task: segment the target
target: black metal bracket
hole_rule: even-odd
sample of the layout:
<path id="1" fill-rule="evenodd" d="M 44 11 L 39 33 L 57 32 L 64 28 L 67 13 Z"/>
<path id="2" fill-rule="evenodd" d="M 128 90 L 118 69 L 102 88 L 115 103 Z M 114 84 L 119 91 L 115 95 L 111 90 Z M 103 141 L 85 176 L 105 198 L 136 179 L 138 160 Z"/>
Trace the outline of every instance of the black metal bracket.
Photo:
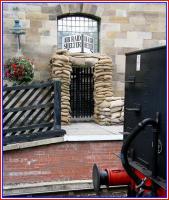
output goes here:
<path id="1" fill-rule="evenodd" d="M 132 111 L 139 112 L 141 111 L 141 105 L 139 104 L 135 104 L 135 107 L 131 108 L 124 108 L 128 111 Z"/>
<path id="2" fill-rule="evenodd" d="M 126 81 L 125 82 L 125 83 L 129 83 L 134 84 L 135 82 L 135 76 L 128 76 L 128 80 Z"/>

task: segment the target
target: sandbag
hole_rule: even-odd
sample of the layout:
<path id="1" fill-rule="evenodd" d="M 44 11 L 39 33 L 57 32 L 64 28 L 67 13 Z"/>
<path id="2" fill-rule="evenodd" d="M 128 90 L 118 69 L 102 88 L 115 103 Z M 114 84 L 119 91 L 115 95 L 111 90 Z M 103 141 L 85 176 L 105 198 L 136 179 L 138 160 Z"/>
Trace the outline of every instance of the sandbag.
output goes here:
<path id="1" fill-rule="evenodd" d="M 122 106 L 124 105 L 124 101 L 122 100 L 115 100 L 117 101 L 112 101 L 110 104 L 110 108 L 112 108 Z"/>

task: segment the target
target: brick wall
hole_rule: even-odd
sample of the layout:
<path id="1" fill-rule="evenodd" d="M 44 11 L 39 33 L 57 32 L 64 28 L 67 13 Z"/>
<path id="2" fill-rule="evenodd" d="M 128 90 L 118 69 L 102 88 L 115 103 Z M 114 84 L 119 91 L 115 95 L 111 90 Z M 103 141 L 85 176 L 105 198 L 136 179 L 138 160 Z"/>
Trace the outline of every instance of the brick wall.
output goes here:
<path id="1" fill-rule="evenodd" d="M 4 184 L 30 183 L 54 181 L 82 180 L 91 179 L 92 169 L 93 164 L 96 162 L 101 169 L 109 168 L 120 169 L 121 167 L 121 160 L 115 155 L 119 155 L 121 148 L 121 141 L 111 141 L 105 142 L 71 142 L 41 146 L 19 150 L 8 151 L 4 153 L 3 158 L 4 156 Z"/>
<path id="2" fill-rule="evenodd" d="M 49 78 L 49 59 L 52 53 L 57 46 L 57 16 L 68 13 L 74 13 L 78 12 L 95 15 L 101 18 L 100 31 L 100 54 L 106 54 L 112 58 L 114 67 L 113 72 L 113 86 L 115 93 L 115 95 L 120 96 L 124 94 L 124 83 L 125 61 L 125 53 L 140 49 L 159 46 L 165 44 L 166 36 L 165 34 L 166 30 L 166 5 L 163 3 L 119 3 L 89 4 L 83 3 L 79 4 L 77 3 L 73 4 L 51 3 L 28 3 L 30 4 L 22 3 L 4 3 L 3 6 L 4 28 L 4 56 L 6 60 L 9 56 L 14 56 L 16 52 L 16 40 L 14 36 L 10 34 L 10 30 L 14 23 L 14 16 L 17 15 L 26 29 L 26 35 L 21 36 L 21 43 L 24 55 L 34 59 L 35 67 L 35 79 L 40 80 L 45 80 Z"/>

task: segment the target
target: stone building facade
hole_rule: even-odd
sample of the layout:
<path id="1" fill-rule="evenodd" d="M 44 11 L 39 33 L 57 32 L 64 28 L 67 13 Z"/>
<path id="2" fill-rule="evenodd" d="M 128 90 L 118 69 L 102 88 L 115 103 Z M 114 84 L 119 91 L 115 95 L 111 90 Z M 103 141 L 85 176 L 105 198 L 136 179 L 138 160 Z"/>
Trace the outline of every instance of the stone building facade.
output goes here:
<path id="1" fill-rule="evenodd" d="M 125 60 L 125 53 L 136 50 L 164 45 L 166 42 L 166 4 L 162 3 L 89 3 L 44 3 L 3 3 L 3 39 L 4 61 L 11 57 L 16 55 L 17 46 L 15 37 L 11 33 L 11 29 L 14 24 L 14 19 L 18 18 L 26 30 L 26 34 L 21 36 L 21 45 L 23 54 L 33 60 L 35 67 L 35 75 L 34 80 L 45 80 L 58 78 L 68 82 L 62 86 L 62 98 L 63 102 L 61 115 L 67 123 L 70 119 L 69 112 L 70 106 L 69 104 L 70 96 L 68 96 L 70 80 L 70 74 L 72 70 L 72 64 L 77 61 L 77 57 L 81 59 L 86 63 L 91 64 L 91 55 L 94 57 L 91 67 L 95 67 L 94 80 L 99 82 L 94 85 L 94 91 L 95 99 L 100 107 L 95 106 L 95 119 L 103 119 L 103 113 L 114 112 L 114 100 L 118 101 L 118 108 L 123 100 L 124 92 Z M 79 137 L 68 135 L 64 137 L 48 139 L 44 141 L 37 141 L 18 144 L 8 145 L 4 147 L 4 195 L 16 195 L 50 193 L 50 192 L 75 190 L 87 188 L 93 189 L 91 179 L 92 167 L 95 162 L 103 169 L 107 168 L 120 169 L 122 168 L 121 162 L 119 158 L 119 154 L 122 144 L 122 138 L 120 134 L 108 135 L 93 135 L 90 131 L 86 137 L 81 135 Z M 100 19 L 99 23 L 99 52 L 94 54 L 75 55 L 70 53 L 62 54 L 58 53 L 58 41 L 57 18 L 65 14 L 86 14 L 94 16 Z M 106 94 L 97 93 L 98 88 L 105 88 Z M 67 64 L 61 65 L 63 69 L 59 68 L 61 60 Z M 106 61 L 105 70 L 102 64 Z M 102 103 L 103 97 L 107 102 Z M 106 72 L 103 76 L 103 68 Z M 105 108 L 109 104 L 110 109 Z M 116 119 L 117 114 L 113 114 Z M 105 83 L 106 87 L 102 87 Z M 67 66 L 66 71 L 64 66 Z"/>
<path id="2" fill-rule="evenodd" d="M 113 79 L 112 83 L 113 85 L 113 91 L 115 96 L 124 96 L 124 84 L 125 62 L 125 53 L 135 50 L 154 47 L 164 45 L 166 42 L 166 5 L 163 3 L 158 4 L 148 3 L 103 3 L 99 4 L 93 3 L 78 3 L 74 4 L 52 3 L 11 3 L 9 4 L 4 4 L 3 8 L 4 32 L 4 55 L 5 59 L 15 55 L 16 51 L 16 41 L 15 36 L 11 35 L 10 30 L 14 24 L 14 19 L 18 18 L 26 30 L 26 34 L 21 36 L 21 42 L 23 54 L 32 59 L 35 64 L 35 80 L 47 80 L 50 76 L 49 60 L 52 54 L 57 48 L 58 41 L 57 40 L 57 17 L 66 14 L 82 13 L 89 14 L 100 18 L 99 45 L 99 53 L 105 54 L 111 58 L 114 66 L 112 73 Z"/>

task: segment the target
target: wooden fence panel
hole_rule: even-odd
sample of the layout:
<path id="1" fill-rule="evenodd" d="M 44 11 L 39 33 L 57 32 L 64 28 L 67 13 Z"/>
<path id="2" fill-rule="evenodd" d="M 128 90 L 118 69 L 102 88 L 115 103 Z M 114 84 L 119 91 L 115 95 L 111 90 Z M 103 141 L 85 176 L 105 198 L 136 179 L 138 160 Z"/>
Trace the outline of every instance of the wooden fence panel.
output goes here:
<path id="1" fill-rule="evenodd" d="M 35 83 L 28 85 L 21 85 L 9 87 L 4 87 L 3 94 L 3 139 L 4 145 L 11 143 L 15 143 L 20 142 L 36 140 L 41 139 L 61 136 L 65 134 L 65 130 L 61 130 L 61 88 L 60 81 L 50 81 L 43 83 Z"/>

